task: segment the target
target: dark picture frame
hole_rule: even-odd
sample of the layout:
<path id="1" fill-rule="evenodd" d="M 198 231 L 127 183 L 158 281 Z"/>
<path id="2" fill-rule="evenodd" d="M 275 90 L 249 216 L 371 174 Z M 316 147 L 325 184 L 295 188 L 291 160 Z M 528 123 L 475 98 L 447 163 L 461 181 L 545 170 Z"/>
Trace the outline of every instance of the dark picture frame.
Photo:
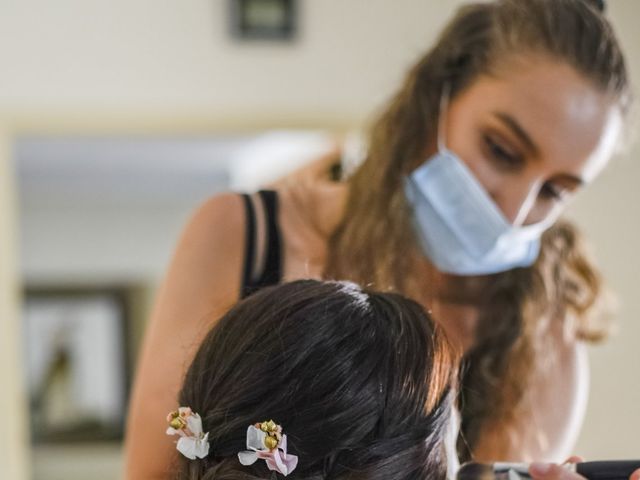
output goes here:
<path id="1" fill-rule="evenodd" d="M 38 444 L 119 441 L 123 438 L 126 407 L 130 384 L 130 369 L 128 333 L 130 307 L 126 288 L 113 287 L 49 288 L 38 287 L 24 289 L 23 328 L 26 380 L 29 395 L 32 442 Z"/>
<path id="2" fill-rule="evenodd" d="M 229 0 L 231 30 L 232 36 L 237 39 L 244 40 L 291 41 L 297 36 L 297 15 L 298 11 L 297 0 Z"/>

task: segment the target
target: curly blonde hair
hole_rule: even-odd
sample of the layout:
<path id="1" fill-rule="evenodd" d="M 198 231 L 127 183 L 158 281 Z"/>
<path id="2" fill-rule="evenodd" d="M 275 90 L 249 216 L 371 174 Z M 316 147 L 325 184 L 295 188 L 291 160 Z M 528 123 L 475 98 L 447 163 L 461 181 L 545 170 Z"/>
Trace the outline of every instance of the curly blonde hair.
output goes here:
<path id="1" fill-rule="evenodd" d="M 621 49 L 610 24 L 591 2 L 584 0 L 499 0 L 463 6 L 446 28 L 435 45 L 409 72 L 404 83 L 372 128 L 368 157 L 350 180 L 350 190 L 344 220 L 330 240 L 329 257 L 325 273 L 328 278 L 348 279 L 380 289 L 397 291 L 422 301 L 432 295 L 434 274 L 416 273 L 416 262 L 425 263 L 425 259 L 416 257 L 416 243 L 402 186 L 404 177 L 424 161 L 424 152 L 435 143 L 439 101 L 445 83 L 453 99 L 480 75 L 490 73 L 510 56 L 531 53 L 567 63 L 618 103 L 624 114 L 629 110 L 631 95 L 627 71 Z M 459 443 L 461 457 L 470 458 L 486 425 L 513 425 L 536 362 L 551 340 L 547 332 L 551 322 L 572 320 L 571 329 L 576 338 L 595 341 L 606 337 L 609 323 L 596 313 L 603 295 L 600 276 L 586 254 L 580 235 L 570 223 L 560 222 L 543 235 L 541 254 L 535 265 L 491 276 L 479 304 L 480 316 L 474 347 L 466 354 L 466 367 L 462 377 L 461 396 L 462 428 Z"/>

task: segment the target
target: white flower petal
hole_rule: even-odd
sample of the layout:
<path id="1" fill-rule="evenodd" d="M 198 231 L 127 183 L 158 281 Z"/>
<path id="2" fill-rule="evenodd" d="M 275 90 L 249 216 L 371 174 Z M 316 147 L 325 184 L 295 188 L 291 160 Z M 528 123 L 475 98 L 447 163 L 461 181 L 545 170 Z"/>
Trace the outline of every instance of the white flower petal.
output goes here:
<path id="1" fill-rule="evenodd" d="M 209 444 L 207 440 L 207 436 L 203 439 L 196 439 L 192 437 L 181 437 L 177 443 L 177 449 L 186 457 L 193 460 L 197 457 L 199 458 L 203 458 L 207 456 L 209 452 Z"/>
<path id="2" fill-rule="evenodd" d="M 187 418 L 187 427 L 196 437 L 200 437 L 203 432 L 202 426 L 202 422 L 201 418 L 199 414 L 193 414 Z"/>
<path id="3" fill-rule="evenodd" d="M 202 453 L 199 455 L 199 458 L 203 458 L 208 455 L 209 451 L 209 446 L 208 437 L 209 433 L 207 432 L 201 440 L 197 441 L 198 448 L 200 449 L 197 451 Z"/>
<path id="4" fill-rule="evenodd" d="M 243 451 L 238 453 L 238 457 L 241 464 L 245 466 L 251 465 L 257 461 L 258 457 L 255 451 Z"/>
<path id="5" fill-rule="evenodd" d="M 209 445 L 208 441 L 205 441 L 201 440 L 196 442 L 196 449 L 195 453 L 198 458 L 205 458 L 209 453 Z"/>
<path id="6" fill-rule="evenodd" d="M 192 460 L 196 459 L 196 439 L 189 437 L 181 437 L 177 443 L 177 450 L 183 454 L 186 457 Z"/>
<path id="7" fill-rule="evenodd" d="M 175 429 L 171 427 L 168 427 L 166 431 L 166 434 L 169 435 L 174 435 L 178 434 L 178 431 Z"/>
<path id="8" fill-rule="evenodd" d="M 266 433 L 252 425 L 248 427 L 247 434 L 246 443 L 247 449 L 254 450 L 267 450 L 264 443 L 264 440 L 266 436 Z"/>

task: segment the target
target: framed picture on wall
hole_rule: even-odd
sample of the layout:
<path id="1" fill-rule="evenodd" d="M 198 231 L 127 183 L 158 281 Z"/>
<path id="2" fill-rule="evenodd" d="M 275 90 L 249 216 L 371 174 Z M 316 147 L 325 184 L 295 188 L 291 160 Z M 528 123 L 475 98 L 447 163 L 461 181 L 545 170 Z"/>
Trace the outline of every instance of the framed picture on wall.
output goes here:
<path id="1" fill-rule="evenodd" d="M 125 292 L 118 289 L 27 289 L 23 311 L 25 366 L 30 403 L 31 432 L 35 443 L 116 440 L 122 438 L 128 385 L 127 370 L 127 305 Z"/>
<path id="2" fill-rule="evenodd" d="M 296 0 L 228 0 L 230 7 L 231 32 L 234 37 L 243 40 L 266 40 L 289 41 L 293 39 L 297 32 L 297 7 Z"/>

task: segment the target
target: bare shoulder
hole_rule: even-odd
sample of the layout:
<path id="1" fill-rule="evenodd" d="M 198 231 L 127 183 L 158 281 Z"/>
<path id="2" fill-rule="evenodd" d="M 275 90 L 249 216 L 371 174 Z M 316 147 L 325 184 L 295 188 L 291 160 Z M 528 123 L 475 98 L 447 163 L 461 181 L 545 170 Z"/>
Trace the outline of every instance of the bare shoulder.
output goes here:
<path id="1" fill-rule="evenodd" d="M 224 303 L 235 301 L 239 295 L 240 279 L 244 249 L 245 222 L 242 199 L 237 193 L 225 193 L 210 198 L 195 210 L 183 231 L 174 254 L 167 277 L 167 281 L 175 280 L 173 288 L 191 289 L 185 292 L 184 299 L 198 293 L 211 301 L 228 300 Z"/>
<path id="2" fill-rule="evenodd" d="M 213 241 L 218 246 L 228 246 L 237 248 L 241 246 L 238 237 L 244 233 L 244 222 L 243 205 L 241 196 L 235 193 L 224 193 L 209 198 L 196 209 L 189 220 L 180 239 L 181 247 L 195 248 L 204 246 L 206 251 Z"/>
<path id="3" fill-rule="evenodd" d="M 242 198 L 236 194 L 224 194 L 209 199 L 196 209 L 183 231 L 163 282 L 156 296 L 154 307 L 146 330 L 132 394 L 127 422 L 125 474 L 126 479 L 151 478 L 164 478 L 175 453 L 172 443 L 160 434 L 166 413 L 175 408 L 184 374 L 202 338 L 221 315 L 237 301 L 239 294 L 244 242 L 244 220 Z M 144 461 L 149 458 L 156 458 L 154 462 Z"/>

